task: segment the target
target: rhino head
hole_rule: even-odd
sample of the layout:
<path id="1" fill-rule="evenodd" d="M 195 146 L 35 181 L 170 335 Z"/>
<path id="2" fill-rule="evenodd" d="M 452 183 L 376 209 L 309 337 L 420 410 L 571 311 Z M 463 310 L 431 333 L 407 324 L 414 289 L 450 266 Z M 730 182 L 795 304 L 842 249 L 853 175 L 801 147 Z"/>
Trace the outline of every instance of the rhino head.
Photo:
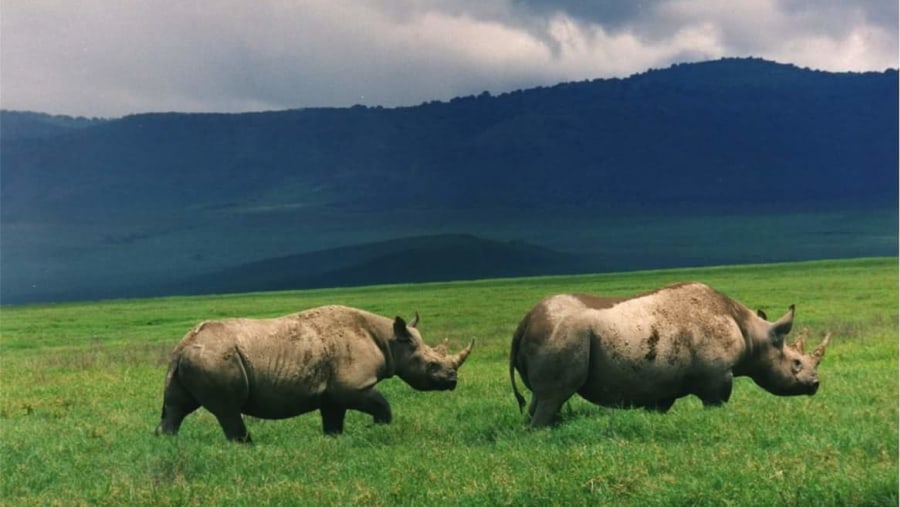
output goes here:
<path id="1" fill-rule="evenodd" d="M 823 357 L 831 336 L 829 332 L 812 354 L 804 354 L 804 342 L 809 330 L 805 328 L 793 344 L 785 344 L 785 338 L 792 328 L 795 308 L 792 304 L 788 312 L 774 323 L 766 322 L 768 329 L 758 356 L 755 371 L 751 376 L 758 385 L 771 393 L 783 396 L 815 394 L 819 386 L 817 368 Z M 760 310 L 756 314 L 765 321 L 766 315 Z"/>
<path id="2" fill-rule="evenodd" d="M 396 346 L 392 348 L 393 358 L 397 375 L 416 390 L 454 390 L 457 384 L 457 371 L 465 361 L 471 351 L 474 344 L 474 340 L 464 349 L 456 354 L 447 354 L 445 344 L 435 348 L 431 347 L 424 342 L 416 328 L 419 320 L 418 312 L 408 325 L 400 316 L 395 318 L 393 325 L 394 342 Z"/>

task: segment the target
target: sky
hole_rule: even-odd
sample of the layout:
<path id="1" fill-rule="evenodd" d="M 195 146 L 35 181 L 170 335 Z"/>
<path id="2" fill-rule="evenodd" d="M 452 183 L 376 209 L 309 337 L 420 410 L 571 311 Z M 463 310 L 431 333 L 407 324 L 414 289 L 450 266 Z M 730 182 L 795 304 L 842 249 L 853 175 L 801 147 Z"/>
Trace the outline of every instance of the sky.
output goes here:
<path id="1" fill-rule="evenodd" d="M 77 0 L 5 0 L 0 7 L 0 108 L 106 118 L 145 112 L 237 112 L 362 105 L 394 107 L 488 92 L 497 94 L 513 90 L 595 78 L 623 77 L 675 63 L 752 56 L 827 71 L 877 71 L 898 67 L 898 0 L 560 0 Z"/>

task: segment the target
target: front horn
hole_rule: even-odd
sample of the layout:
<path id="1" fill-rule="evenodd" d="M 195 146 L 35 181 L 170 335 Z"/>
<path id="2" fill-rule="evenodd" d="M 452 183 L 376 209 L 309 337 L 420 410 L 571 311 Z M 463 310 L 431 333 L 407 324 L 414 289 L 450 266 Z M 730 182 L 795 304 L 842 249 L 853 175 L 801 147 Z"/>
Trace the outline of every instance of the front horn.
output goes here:
<path id="1" fill-rule="evenodd" d="M 816 359 L 817 363 L 821 361 L 824 355 L 827 346 L 829 342 L 831 337 L 831 333 L 829 332 L 822 341 L 817 347 L 814 351 L 812 355 Z"/>
<path id="2" fill-rule="evenodd" d="M 457 370 L 464 363 L 471 351 L 474 345 L 475 341 L 474 338 L 468 346 L 457 354 L 452 357 L 452 363 Z"/>

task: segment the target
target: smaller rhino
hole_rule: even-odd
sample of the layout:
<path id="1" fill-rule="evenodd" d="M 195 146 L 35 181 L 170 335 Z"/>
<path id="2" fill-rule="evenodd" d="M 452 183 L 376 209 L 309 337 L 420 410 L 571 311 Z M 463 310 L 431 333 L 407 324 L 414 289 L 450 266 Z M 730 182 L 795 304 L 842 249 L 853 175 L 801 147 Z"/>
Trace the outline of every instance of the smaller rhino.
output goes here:
<path id="1" fill-rule="evenodd" d="M 232 319 L 203 322 L 192 329 L 174 349 L 166 376 L 161 420 L 156 429 L 157 434 L 176 434 L 185 417 L 202 405 L 215 416 L 229 441 L 252 442 L 241 414 L 264 419 L 288 418 L 316 410 L 321 413 L 324 434 L 340 434 L 343 430 L 346 411 L 352 408 L 372 415 L 375 423 L 391 423 L 391 406 L 375 386 L 381 380 L 396 375 L 417 390 L 454 390 L 457 384 L 457 372 L 471 351 L 475 340 L 456 355 L 445 354 L 445 347 L 431 348 L 422 339 L 417 329 L 419 314 L 408 324 L 400 317 L 391 319 L 346 306 L 325 306 L 273 319 Z"/>

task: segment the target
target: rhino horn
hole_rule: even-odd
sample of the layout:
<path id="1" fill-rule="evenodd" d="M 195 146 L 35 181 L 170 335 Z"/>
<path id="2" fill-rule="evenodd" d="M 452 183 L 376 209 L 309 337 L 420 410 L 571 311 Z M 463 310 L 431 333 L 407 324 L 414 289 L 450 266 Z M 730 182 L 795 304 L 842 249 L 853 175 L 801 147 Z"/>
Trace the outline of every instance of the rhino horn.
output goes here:
<path id="1" fill-rule="evenodd" d="M 470 353 L 474 345 L 475 341 L 473 339 L 468 346 L 457 354 L 452 357 L 452 363 L 457 370 L 465 361 Z"/>
<path id="2" fill-rule="evenodd" d="M 416 328 L 419 322 L 419 315 L 418 311 L 416 311 L 414 316 L 410 322 L 409 321 L 408 327 L 412 328 Z"/>
<path id="3" fill-rule="evenodd" d="M 824 356 L 825 351 L 831 337 L 831 333 L 829 332 L 815 350 L 812 355 L 816 360 L 817 364 L 821 361 Z"/>
<path id="4" fill-rule="evenodd" d="M 804 327 L 798 336 L 796 340 L 793 345 L 796 350 L 801 353 L 804 353 L 805 339 L 807 338 L 809 331 L 808 327 Z"/>
<path id="5" fill-rule="evenodd" d="M 434 347 L 434 350 L 439 353 L 446 356 L 449 350 L 449 342 L 447 338 L 444 338 L 441 342 Z"/>

